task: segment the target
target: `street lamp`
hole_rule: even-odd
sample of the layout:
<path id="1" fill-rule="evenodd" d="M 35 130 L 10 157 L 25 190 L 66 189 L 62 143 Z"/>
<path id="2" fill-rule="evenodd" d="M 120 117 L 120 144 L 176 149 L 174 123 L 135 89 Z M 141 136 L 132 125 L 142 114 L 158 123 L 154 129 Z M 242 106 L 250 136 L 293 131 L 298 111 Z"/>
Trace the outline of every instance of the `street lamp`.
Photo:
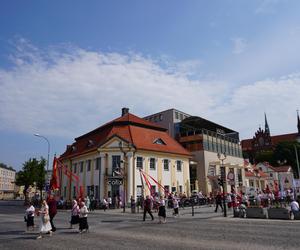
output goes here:
<path id="1" fill-rule="evenodd" d="M 33 135 L 41 138 L 42 138 L 46 140 L 48 145 L 48 149 L 47 162 L 47 175 L 48 177 L 49 162 L 50 147 L 50 145 L 49 141 L 46 137 L 41 135 L 37 133 Z"/>
<path id="2" fill-rule="evenodd" d="M 293 145 L 294 147 L 294 149 L 296 157 L 297 168 L 298 176 L 298 180 L 300 177 L 300 172 L 299 161 L 297 148 L 295 144 Z M 298 136 L 296 138 L 296 142 L 300 143 L 300 134 L 298 134 Z"/>
<path id="3" fill-rule="evenodd" d="M 217 155 L 218 159 L 221 161 L 222 172 L 221 170 L 221 178 L 219 183 L 222 187 L 223 191 L 223 195 L 224 217 L 227 217 L 226 201 L 225 192 L 226 173 L 226 172 L 224 168 L 224 161 L 226 158 L 227 157 L 225 152 L 223 153 L 218 153 Z"/>
<path id="4" fill-rule="evenodd" d="M 122 153 L 123 153 L 124 157 L 124 161 L 122 161 L 120 162 L 124 164 L 122 176 L 123 180 L 123 209 L 123 213 L 125 213 L 126 199 L 126 187 L 127 189 L 126 180 L 127 168 L 128 162 L 127 153 L 131 151 L 132 145 L 131 143 L 128 143 L 128 149 L 126 152 L 124 149 L 123 144 L 120 140 L 119 144 L 119 148 Z"/>

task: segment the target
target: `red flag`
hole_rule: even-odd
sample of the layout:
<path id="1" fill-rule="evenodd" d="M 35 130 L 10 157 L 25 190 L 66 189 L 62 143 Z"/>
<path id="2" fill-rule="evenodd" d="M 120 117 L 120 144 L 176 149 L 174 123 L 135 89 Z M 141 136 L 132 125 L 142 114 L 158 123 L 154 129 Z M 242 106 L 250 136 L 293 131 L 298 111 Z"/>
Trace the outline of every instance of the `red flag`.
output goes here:
<path id="1" fill-rule="evenodd" d="M 56 157 L 54 157 L 53 164 L 53 168 L 52 177 L 50 181 L 50 189 L 54 190 L 59 188 L 59 186 L 57 178 L 57 161 Z"/>

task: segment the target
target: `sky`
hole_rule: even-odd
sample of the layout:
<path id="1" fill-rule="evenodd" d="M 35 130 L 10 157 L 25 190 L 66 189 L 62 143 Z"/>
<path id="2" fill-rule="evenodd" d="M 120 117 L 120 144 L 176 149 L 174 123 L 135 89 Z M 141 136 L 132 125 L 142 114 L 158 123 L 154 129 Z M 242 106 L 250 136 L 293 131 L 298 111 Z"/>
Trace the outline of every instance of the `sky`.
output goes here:
<path id="1" fill-rule="evenodd" d="M 24 162 L 33 157 L 47 157 L 48 144 L 43 138 L 34 136 L 35 132 L 45 136 L 50 141 L 50 167 L 55 153 L 59 155 L 63 153 L 67 144 L 71 144 L 75 138 L 121 115 L 121 107 L 128 107 L 131 113 L 141 117 L 171 108 L 175 108 L 192 115 L 197 115 L 238 131 L 241 139 L 252 138 L 259 126 L 264 126 L 264 112 L 266 112 L 270 129 L 272 135 L 297 132 L 296 110 L 300 107 L 300 0 L 213 0 L 209 1 L 199 0 L 181 1 L 177 0 L 153 1 L 130 0 L 90 1 L 70 0 L 37 1 L 5 0 L 0 2 L 0 161 L 19 170 Z"/>

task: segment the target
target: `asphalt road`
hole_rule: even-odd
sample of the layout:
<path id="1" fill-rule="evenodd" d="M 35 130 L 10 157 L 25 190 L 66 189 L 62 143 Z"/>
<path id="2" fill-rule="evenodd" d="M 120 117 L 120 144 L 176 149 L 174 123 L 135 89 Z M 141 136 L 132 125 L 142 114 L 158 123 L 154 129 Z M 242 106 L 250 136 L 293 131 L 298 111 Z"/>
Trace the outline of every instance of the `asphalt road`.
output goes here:
<path id="1" fill-rule="evenodd" d="M 24 232 L 25 228 L 25 224 L 23 221 L 24 209 L 12 203 L 8 203 L 0 202 L 0 250 L 9 249 L 257 249 L 300 249 L 300 221 L 288 221 L 232 218 L 231 216 L 224 218 L 221 213 L 214 213 L 212 207 L 202 207 L 195 210 L 195 216 L 193 217 L 190 209 L 180 210 L 181 216 L 178 218 L 172 218 L 170 210 L 166 224 L 158 224 L 157 215 L 153 222 L 148 218 L 145 223 L 142 220 L 142 214 L 131 214 L 127 211 L 124 215 L 121 210 L 99 211 L 93 212 L 89 214 L 88 220 L 90 227 L 90 233 L 78 234 L 78 229 L 68 229 L 69 223 L 70 211 L 59 211 L 55 219 L 55 223 L 58 229 L 51 238 L 47 235 L 42 239 L 36 240 L 38 233 L 38 228 L 33 232 Z M 36 218 L 35 223 L 39 225 L 39 218 Z"/>

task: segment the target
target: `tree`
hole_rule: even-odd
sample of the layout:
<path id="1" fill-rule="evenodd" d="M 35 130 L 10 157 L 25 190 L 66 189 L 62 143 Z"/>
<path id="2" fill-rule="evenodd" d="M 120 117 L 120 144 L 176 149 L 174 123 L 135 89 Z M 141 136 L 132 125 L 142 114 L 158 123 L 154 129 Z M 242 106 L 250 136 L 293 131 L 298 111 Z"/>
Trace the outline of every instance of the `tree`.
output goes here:
<path id="1" fill-rule="evenodd" d="M 257 152 L 255 155 L 255 163 L 264 162 L 269 162 L 272 166 L 274 163 L 274 159 L 273 161 L 274 155 L 273 151 L 260 151 L 262 152 Z"/>
<path id="2" fill-rule="evenodd" d="M 297 150 L 298 154 L 298 160 L 300 160 L 299 158 L 300 156 L 300 143 L 296 142 L 290 142 L 282 142 L 278 143 L 274 151 L 273 160 L 276 164 L 279 160 L 279 162 L 283 162 L 286 161 L 285 165 L 290 165 L 295 173 L 297 173 L 297 177 L 298 176 L 298 172 L 296 156 L 295 149 Z"/>
<path id="3" fill-rule="evenodd" d="M 23 166 L 22 170 L 17 173 L 16 184 L 20 186 L 24 185 L 24 190 L 23 192 L 25 197 L 25 201 L 28 201 L 28 196 L 27 189 L 35 184 L 36 184 L 37 188 L 41 191 L 41 195 L 45 184 L 45 173 L 46 175 L 45 167 L 46 161 L 42 156 L 40 160 L 35 159 L 35 158 L 31 159 L 31 158 L 23 164 Z"/>

